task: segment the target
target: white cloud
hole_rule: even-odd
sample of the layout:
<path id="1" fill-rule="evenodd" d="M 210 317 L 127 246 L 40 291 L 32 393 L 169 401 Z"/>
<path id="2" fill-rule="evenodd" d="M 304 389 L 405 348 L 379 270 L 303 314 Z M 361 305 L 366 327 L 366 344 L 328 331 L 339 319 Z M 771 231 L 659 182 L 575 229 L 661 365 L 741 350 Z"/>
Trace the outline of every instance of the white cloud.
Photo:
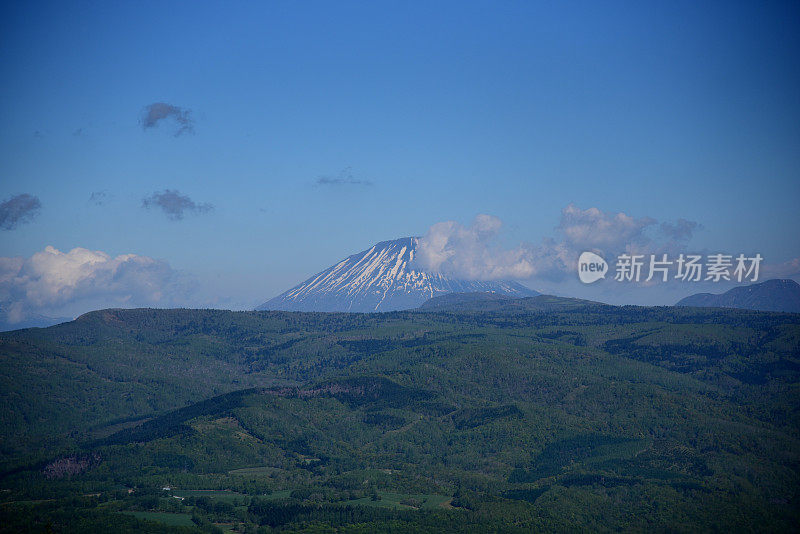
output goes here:
<path id="1" fill-rule="evenodd" d="M 514 279 L 527 278 L 534 274 L 534 267 L 528 250 L 522 247 L 503 249 L 495 242 L 502 225 L 500 218 L 480 213 L 467 227 L 453 221 L 437 223 L 430 228 L 426 235 L 421 238 L 418 247 L 417 259 L 425 269 L 443 272 L 467 279 L 479 279 L 483 280 L 509 278 Z"/>
<path id="2" fill-rule="evenodd" d="M 548 280 L 560 280 L 575 273 L 578 256 L 585 251 L 592 251 L 608 259 L 615 257 L 623 252 L 632 253 L 653 253 L 675 249 L 679 241 L 684 242 L 691 238 L 693 229 L 700 225 L 680 219 L 676 224 L 664 223 L 662 232 L 665 236 L 673 228 L 677 229 L 670 233 L 668 241 L 659 242 L 650 237 L 651 230 L 658 228 L 658 222 L 650 217 L 635 218 L 622 212 L 608 213 L 594 207 L 583 210 L 573 204 L 569 204 L 562 210 L 560 220 L 553 237 L 544 239 L 540 245 L 532 247 L 532 253 L 535 258 L 536 276 Z"/>
<path id="3" fill-rule="evenodd" d="M 575 249 L 623 250 L 628 247 L 646 245 L 651 241 L 644 233 L 646 229 L 657 223 L 654 219 L 647 217 L 636 219 L 621 212 L 614 214 L 605 213 L 597 208 L 582 210 L 573 204 L 569 204 L 562 211 L 560 223 L 556 230 L 563 238 L 563 242 Z"/>
<path id="4" fill-rule="evenodd" d="M 0 257 L 0 304 L 9 323 L 17 323 L 34 314 L 79 313 L 100 307 L 168 306 L 184 301 L 192 281 L 171 268 L 168 263 L 145 256 L 133 254 L 126 254 L 113 257 L 101 251 L 93 251 L 83 248 L 75 248 L 67 252 L 62 252 L 50 245 L 28 258 L 16 257 Z"/>
<path id="5" fill-rule="evenodd" d="M 671 252 L 683 248 L 699 224 L 681 219 L 673 223 L 660 223 L 651 217 L 636 218 L 623 213 L 606 213 L 595 207 L 583 210 L 570 203 L 563 210 L 554 236 L 545 239 L 539 244 L 523 243 L 513 248 L 503 248 L 498 241 L 502 220 L 490 215 L 478 215 L 468 227 L 452 221 L 434 224 L 420 240 L 418 251 L 418 260 L 424 268 L 468 279 L 529 279 L 560 280 L 575 273 L 577 259 L 581 252 L 590 250 L 609 258 L 624 252 Z M 653 238 L 649 234 L 655 234 L 662 239 Z"/>

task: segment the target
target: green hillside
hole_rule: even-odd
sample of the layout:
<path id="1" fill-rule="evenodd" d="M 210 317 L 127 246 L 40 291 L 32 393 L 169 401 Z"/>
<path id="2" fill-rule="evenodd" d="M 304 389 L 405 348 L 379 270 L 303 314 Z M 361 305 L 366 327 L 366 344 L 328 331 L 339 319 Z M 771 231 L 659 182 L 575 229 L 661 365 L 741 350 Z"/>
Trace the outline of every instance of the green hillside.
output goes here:
<path id="1" fill-rule="evenodd" d="M 0 440 L 0 531 L 45 530 L 48 524 L 62 531 L 137 531 L 180 532 L 185 530 L 399 532 L 574 530 L 789 530 L 796 528 L 800 478 L 800 315 L 712 309 L 619 307 L 545 296 L 519 300 L 491 299 L 439 303 L 434 310 L 380 314 L 331 314 L 197 310 L 102 310 L 59 326 L 0 334 L 2 420 Z"/>

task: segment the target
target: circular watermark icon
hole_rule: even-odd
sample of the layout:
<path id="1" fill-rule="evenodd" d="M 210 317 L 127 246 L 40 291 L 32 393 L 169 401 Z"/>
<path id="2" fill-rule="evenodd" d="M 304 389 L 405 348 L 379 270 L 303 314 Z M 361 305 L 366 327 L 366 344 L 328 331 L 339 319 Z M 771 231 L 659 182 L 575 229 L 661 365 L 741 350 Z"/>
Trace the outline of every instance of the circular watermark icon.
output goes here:
<path id="1" fill-rule="evenodd" d="M 578 262 L 578 275 L 581 282 L 588 284 L 595 282 L 600 279 L 604 278 L 608 270 L 608 263 L 599 255 L 589 251 L 584 251 L 580 256 Z"/>

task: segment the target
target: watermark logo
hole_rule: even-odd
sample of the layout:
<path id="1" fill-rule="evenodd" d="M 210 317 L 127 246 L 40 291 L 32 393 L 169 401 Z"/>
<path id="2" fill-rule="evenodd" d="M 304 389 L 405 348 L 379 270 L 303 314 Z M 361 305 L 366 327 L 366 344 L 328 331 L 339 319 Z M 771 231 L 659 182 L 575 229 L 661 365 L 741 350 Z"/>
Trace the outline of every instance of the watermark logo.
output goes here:
<path id="1" fill-rule="evenodd" d="M 622 254 L 616 258 L 614 280 L 618 282 L 649 282 L 653 280 L 665 282 L 671 279 L 684 282 L 759 281 L 759 270 L 763 257 L 759 254 L 749 257 L 741 253 L 737 256 L 718 253 L 706 255 L 681 254 L 676 258 L 670 259 L 667 254 Z M 605 277 L 609 267 L 604 259 L 595 253 L 586 251 L 581 254 L 578 261 L 578 274 L 581 282 L 589 284 Z"/>
<path id="2" fill-rule="evenodd" d="M 586 284 L 592 283 L 602 278 L 604 278 L 608 270 L 608 264 L 603 258 L 593 252 L 585 251 L 580 255 L 578 263 L 578 274 L 581 281 Z"/>

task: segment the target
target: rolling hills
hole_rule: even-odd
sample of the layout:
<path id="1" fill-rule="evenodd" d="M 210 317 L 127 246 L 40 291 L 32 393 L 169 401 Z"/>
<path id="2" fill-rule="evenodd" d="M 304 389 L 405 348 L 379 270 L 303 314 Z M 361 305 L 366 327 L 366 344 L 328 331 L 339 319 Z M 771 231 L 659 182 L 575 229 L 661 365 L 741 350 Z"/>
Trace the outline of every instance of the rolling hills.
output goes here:
<path id="1" fill-rule="evenodd" d="M 101 310 L 62 325 L 0 334 L 3 406 L 0 452 L 0 530 L 12 531 L 25 524 L 92 525 L 93 531 L 167 531 L 190 517 L 196 531 L 210 531 L 235 522 L 242 529 L 430 532 L 564 530 L 785 530 L 796 524 L 800 471 L 800 315 L 699 308 L 618 307 L 541 295 L 523 299 L 447 298 L 432 309 L 375 314 L 271 312 L 228 312 L 216 310 Z"/>

